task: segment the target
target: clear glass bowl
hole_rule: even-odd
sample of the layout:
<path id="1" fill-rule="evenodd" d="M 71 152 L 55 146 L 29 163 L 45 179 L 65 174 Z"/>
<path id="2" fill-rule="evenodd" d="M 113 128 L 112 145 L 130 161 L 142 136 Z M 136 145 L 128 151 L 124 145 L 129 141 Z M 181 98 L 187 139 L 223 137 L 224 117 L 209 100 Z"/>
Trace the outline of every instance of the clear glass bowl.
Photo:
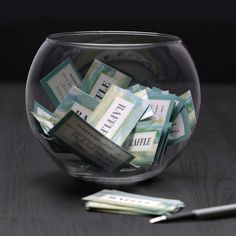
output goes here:
<path id="1" fill-rule="evenodd" d="M 68 57 L 72 59 L 80 74 L 84 76 L 91 64 L 95 58 L 116 68 L 133 78 L 131 85 L 138 83 L 142 85 L 151 87 L 156 86 L 164 90 L 168 90 L 176 95 L 180 95 L 189 89 L 191 90 L 196 112 L 197 119 L 199 115 L 201 97 L 199 80 L 196 69 L 189 53 L 183 44 L 181 39 L 172 35 L 145 32 L 107 31 L 91 31 L 89 32 L 72 32 L 55 34 L 48 36 L 38 51 L 32 63 L 28 76 L 26 88 L 26 110 L 30 126 L 33 133 L 46 150 L 45 155 L 49 155 L 70 175 L 83 180 L 107 184 L 127 184 L 137 182 L 148 179 L 157 175 L 167 168 L 176 159 L 187 144 L 189 140 L 176 145 L 168 146 L 166 152 L 158 162 L 150 168 L 124 168 L 117 172 L 111 174 L 91 166 L 79 158 L 74 154 L 66 151 L 52 141 L 45 139 L 36 127 L 36 123 L 31 113 L 34 108 L 34 101 L 36 100 L 53 112 L 55 107 L 41 86 L 40 80 L 47 74 Z"/>

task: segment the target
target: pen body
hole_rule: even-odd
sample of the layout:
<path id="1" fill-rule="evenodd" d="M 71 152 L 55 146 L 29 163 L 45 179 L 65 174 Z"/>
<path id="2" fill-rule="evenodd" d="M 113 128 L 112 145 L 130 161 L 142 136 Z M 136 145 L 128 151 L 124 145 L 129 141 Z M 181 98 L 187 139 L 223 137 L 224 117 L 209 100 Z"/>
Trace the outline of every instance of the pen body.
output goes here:
<path id="1" fill-rule="evenodd" d="M 234 214 L 236 214 L 236 204 L 228 204 L 230 205 L 226 205 L 213 207 L 206 208 L 194 210 L 192 212 L 195 216 L 196 214 L 196 218 L 200 219 L 217 218 L 217 217 L 230 216 Z"/>

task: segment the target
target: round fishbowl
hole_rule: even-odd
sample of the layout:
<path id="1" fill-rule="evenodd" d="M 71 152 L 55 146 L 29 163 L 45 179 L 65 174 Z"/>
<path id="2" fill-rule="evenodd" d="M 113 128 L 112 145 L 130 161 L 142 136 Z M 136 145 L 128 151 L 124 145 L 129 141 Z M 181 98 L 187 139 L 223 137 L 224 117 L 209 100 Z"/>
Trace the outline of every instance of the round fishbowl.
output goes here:
<path id="1" fill-rule="evenodd" d="M 189 141 L 195 129 L 199 114 L 201 98 L 199 80 L 195 66 L 189 53 L 179 37 L 166 34 L 146 32 L 122 31 L 82 31 L 80 32 L 68 32 L 49 35 L 39 49 L 33 61 L 28 75 L 26 87 L 26 111 L 31 130 L 45 149 L 45 155 L 51 156 L 62 169 L 72 176 L 82 180 L 106 184 L 130 184 L 151 178 L 158 175 L 174 162 Z"/>

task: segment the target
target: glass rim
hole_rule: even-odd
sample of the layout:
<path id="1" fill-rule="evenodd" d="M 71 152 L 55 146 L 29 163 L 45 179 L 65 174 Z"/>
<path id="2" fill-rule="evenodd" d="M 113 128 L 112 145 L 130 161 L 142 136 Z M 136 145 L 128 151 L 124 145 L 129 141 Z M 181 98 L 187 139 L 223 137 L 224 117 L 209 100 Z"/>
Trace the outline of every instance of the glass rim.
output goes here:
<path id="1" fill-rule="evenodd" d="M 136 31 L 75 31 L 73 32 L 64 32 L 51 34 L 46 37 L 46 41 L 51 42 L 49 43 L 61 44 L 69 46 L 74 46 L 97 47 L 142 47 L 149 46 L 147 47 L 154 46 L 162 46 L 171 44 L 182 43 L 182 39 L 180 37 L 170 34 L 152 32 Z M 87 42 L 78 42 L 80 41 L 75 42 L 71 40 L 69 40 L 63 39 L 66 37 L 81 36 L 97 36 L 95 35 L 100 36 L 108 35 L 113 36 L 125 36 L 136 37 L 141 36 L 146 37 L 154 40 L 150 42 L 141 42 L 135 43 L 131 42 L 121 43 L 105 43 L 95 42 L 91 43 Z M 156 41 L 158 38 L 164 40 L 159 42 Z"/>

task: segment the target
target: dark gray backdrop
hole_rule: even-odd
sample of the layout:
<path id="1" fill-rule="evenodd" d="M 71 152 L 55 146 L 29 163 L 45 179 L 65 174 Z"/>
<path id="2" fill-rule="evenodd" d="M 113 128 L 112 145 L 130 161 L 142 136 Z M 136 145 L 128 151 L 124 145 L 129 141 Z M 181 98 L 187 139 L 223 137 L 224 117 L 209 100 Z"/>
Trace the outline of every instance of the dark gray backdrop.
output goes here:
<path id="1" fill-rule="evenodd" d="M 5 1 L 1 3 L 0 12 L 0 57 L 1 81 L 21 81 L 25 82 L 31 62 L 37 50 L 48 34 L 57 32 L 81 30 L 134 30 L 151 31 L 175 34 L 182 38 L 187 46 L 196 64 L 202 82 L 235 82 L 235 56 L 236 48 L 235 44 L 236 40 L 236 15 L 234 11 L 233 1 L 216 2 L 218 1 L 169 1 L 125 1 L 121 0 L 117 1 L 94 1 L 90 0 L 64 1 L 47 0 L 35 1 L 28 1 Z"/>

